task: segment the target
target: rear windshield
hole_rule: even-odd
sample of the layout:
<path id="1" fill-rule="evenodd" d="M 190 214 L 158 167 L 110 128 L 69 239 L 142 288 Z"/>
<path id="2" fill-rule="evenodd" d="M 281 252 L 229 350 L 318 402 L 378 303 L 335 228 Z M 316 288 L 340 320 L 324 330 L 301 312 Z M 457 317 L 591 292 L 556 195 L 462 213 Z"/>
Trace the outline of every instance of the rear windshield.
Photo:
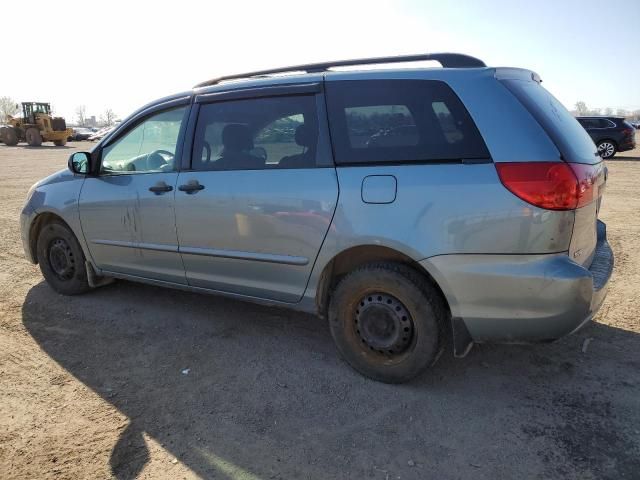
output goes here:
<path id="1" fill-rule="evenodd" d="M 513 79 L 500 80 L 527 109 L 547 133 L 562 155 L 565 161 L 579 163 L 595 164 L 601 161 L 594 143 L 589 135 L 580 124 L 562 104 L 537 82 Z"/>
<path id="2" fill-rule="evenodd" d="M 447 84 L 441 81 L 423 80 L 399 80 L 333 81 L 327 83 L 327 98 L 331 135 L 337 164 L 389 163 L 459 161 L 471 159 L 488 159 L 489 155 L 483 140 L 469 114 L 460 100 Z"/>

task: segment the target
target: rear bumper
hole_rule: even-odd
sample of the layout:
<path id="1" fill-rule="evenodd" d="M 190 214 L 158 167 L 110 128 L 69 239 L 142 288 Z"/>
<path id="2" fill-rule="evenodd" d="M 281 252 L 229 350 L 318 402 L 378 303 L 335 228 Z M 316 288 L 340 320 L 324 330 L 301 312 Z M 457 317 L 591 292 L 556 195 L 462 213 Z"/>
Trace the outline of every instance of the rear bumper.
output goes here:
<path id="1" fill-rule="evenodd" d="M 636 143 L 634 138 L 633 140 L 627 141 L 629 142 L 621 143 L 618 147 L 618 151 L 621 152 L 632 150 L 636 148 Z"/>
<path id="2" fill-rule="evenodd" d="M 589 270 L 592 276 L 593 286 L 593 291 L 590 308 L 592 315 L 596 313 L 605 299 L 609 280 L 613 271 L 614 261 L 614 254 L 607 240 L 606 229 L 606 224 L 598 220 L 597 229 L 597 242 L 594 257 Z"/>
<path id="3" fill-rule="evenodd" d="M 598 221 L 598 240 L 592 266 L 588 269 L 572 261 L 565 253 L 541 255 L 443 255 L 424 260 L 420 263 L 430 272 L 441 287 L 450 306 L 452 317 L 462 323 L 473 341 L 481 342 L 485 341 L 514 343 L 550 341 L 574 332 L 590 320 L 600 307 L 606 295 L 607 285 L 613 269 L 614 257 L 606 238 L 606 225 Z"/>

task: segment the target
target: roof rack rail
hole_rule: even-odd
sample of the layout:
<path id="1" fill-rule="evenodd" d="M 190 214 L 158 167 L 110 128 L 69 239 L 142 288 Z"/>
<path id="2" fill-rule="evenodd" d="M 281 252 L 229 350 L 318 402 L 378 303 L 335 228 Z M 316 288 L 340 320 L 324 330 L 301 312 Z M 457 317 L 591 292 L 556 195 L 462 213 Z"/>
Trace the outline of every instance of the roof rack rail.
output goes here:
<path id="1" fill-rule="evenodd" d="M 194 88 L 210 86 L 217 84 L 224 81 L 238 79 L 272 75 L 272 74 L 300 72 L 313 73 L 323 72 L 333 67 L 397 63 L 423 61 L 427 61 L 431 60 L 439 62 L 444 68 L 471 68 L 486 67 L 484 62 L 474 57 L 462 54 L 454 53 L 435 53 L 431 54 L 421 54 L 398 56 L 377 57 L 360 59 L 355 59 L 316 63 L 292 66 L 223 76 L 219 77 L 197 84 Z"/>

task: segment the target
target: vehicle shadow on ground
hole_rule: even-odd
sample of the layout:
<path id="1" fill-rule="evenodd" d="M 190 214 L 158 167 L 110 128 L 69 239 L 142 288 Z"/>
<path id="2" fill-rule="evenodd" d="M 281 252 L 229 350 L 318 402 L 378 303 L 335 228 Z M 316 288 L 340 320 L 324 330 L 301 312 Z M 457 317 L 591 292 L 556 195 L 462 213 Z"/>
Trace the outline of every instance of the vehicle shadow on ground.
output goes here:
<path id="1" fill-rule="evenodd" d="M 110 468 L 117 479 L 134 478 L 151 458 L 142 433 L 152 437 L 198 476 L 209 478 L 426 478 L 528 478 L 543 471 L 550 478 L 631 478 L 640 471 L 638 428 L 640 421 L 637 400 L 640 390 L 640 335 L 594 322 L 579 334 L 551 345 L 525 346 L 476 346 L 465 359 L 455 360 L 447 352 L 430 372 L 406 385 L 384 385 L 361 377 L 337 357 L 325 322 L 312 316 L 232 300 L 121 282 L 80 297 L 61 297 L 42 282 L 29 291 L 23 306 L 23 324 L 44 351 L 69 372 L 128 417 L 129 423 L 111 452 Z M 582 353 L 586 338 L 593 339 Z M 174 467 L 168 458 L 166 472 Z"/>

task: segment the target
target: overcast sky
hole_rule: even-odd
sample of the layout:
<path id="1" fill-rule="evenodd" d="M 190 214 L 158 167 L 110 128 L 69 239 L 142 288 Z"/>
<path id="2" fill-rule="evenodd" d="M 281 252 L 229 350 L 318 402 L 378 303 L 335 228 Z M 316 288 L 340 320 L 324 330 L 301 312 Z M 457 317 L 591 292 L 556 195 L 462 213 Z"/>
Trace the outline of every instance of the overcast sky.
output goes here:
<path id="1" fill-rule="evenodd" d="M 545 86 L 569 108 L 582 99 L 590 107 L 640 109 L 640 0 L 597 1 L 593 0 L 512 0 L 332 1 L 189 1 L 160 2 L 67 0 L 54 7 L 50 1 L 31 0 L 26 2 L 3 1 L 3 58 L 0 71 L 0 96 L 9 96 L 18 101 L 50 101 L 57 112 L 73 122 L 77 105 L 86 104 L 88 114 L 99 116 L 108 107 L 122 118 L 150 100 L 189 88 L 201 81 L 218 75 L 293 64 L 344 58 L 446 51 L 474 54 L 491 66 L 515 66 L 529 68 L 539 73 Z"/>

